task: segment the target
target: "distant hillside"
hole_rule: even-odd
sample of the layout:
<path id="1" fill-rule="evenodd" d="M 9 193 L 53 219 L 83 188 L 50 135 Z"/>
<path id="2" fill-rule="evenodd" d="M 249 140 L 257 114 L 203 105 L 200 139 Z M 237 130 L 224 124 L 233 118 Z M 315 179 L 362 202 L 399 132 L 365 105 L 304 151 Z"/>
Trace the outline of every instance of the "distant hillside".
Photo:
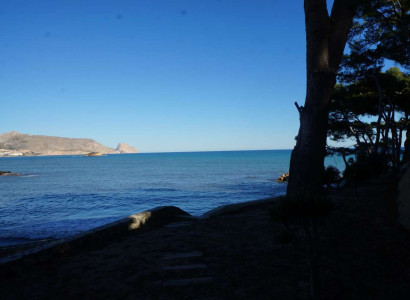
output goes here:
<path id="1" fill-rule="evenodd" d="M 18 132 L 12 131 L 13 132 L 5 133 L 0 135 L 0 149 L 4 149 L 8 150 L 17 151 L 27 155 L 68 155 L 83 154 L 91 152 L 100 152 L 105 154 L 118 153 L 137 153 L 136 149 L 126 144 L 119 144 L 118 150 L 107 147 L 91 139 L 77 138 L 69 138 L 35 135 L 22 134 Z"/>

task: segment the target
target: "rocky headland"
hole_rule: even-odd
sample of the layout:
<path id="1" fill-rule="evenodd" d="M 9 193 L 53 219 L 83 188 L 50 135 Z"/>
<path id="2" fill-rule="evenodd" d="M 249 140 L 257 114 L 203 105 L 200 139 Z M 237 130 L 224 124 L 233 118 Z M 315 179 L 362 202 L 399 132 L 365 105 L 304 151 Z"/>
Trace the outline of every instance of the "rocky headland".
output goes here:
<path id="1" fill-rule="evenodd" d="M 37 135 L 24 134 L 14 131 L 0 135 L 0 156 L 22 156 L 45 155 L 83 155 L 95 152 L 105 154 L 138 153 L 135 148 L 123 143 L 119 143 L 116 149 L 105 146 L 91 139 L 79 138 L 71 138 Z"/>
<path id="2" fill-rule="evenodd" d="M 125 143 L 119 143 L 116 149 L 118 151 L 121 153 L 136 153 L 138 152 L 136 148 L 129 145 Z"/>

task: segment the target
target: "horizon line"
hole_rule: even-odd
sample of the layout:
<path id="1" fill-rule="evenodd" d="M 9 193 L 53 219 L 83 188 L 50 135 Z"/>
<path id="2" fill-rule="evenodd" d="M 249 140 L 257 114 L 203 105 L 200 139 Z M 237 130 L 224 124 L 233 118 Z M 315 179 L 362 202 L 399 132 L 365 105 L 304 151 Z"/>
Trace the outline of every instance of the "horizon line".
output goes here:
<path id="1" fill-rule="evenodd" d="M 238 152 L 257 151 L 284 151 L 293 150 L 290 148 L 283 148 L 281 149 L 254 149 L 234 150 L 203 150 L 183 151 L 162 151 L 148 152 L 128 153 L 122 153 L 125 154 L 146 154 L 173 153 L 194 153 L 213 152 Z"/>

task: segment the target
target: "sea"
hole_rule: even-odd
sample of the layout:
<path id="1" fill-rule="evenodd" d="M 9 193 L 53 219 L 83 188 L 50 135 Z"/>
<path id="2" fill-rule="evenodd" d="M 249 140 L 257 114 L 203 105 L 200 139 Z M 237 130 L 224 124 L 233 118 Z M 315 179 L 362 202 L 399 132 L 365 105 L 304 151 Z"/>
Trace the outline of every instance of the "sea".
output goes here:
<path id="1" fill-rule="evenodd" d="M 0 245 L 7 245 L 48 238 L 58 239 L 70 236 L 157 206 L 176 206 L 193 215 L 198 216 L 218 206 L 271 197 L 285 194 L 287 183 L 276 183 L 276 177 L 288 172 L 291 150 L 271 150 L 267 151 L 241 151 L 121 154 L 98 157 L 70 156 L 0 157 L 0 169 L 20 173 L 22 176 L 10 176 L 0 177 Z M 340 165 L 340 160 L 327 159 L 326 164 Z"/>

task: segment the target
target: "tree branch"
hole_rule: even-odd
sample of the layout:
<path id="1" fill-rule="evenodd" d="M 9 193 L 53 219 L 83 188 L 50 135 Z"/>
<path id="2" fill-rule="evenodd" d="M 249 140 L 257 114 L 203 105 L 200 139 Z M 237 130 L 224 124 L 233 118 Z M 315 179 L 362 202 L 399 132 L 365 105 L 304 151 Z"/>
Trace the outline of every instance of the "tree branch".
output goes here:
<path id="1" fill-rule="evenodd" d="M 300 115 L 302 114 L 303 110 L 303 106 L 299 106 L 299 104 L 295 101 L 294 103 Z"/>
<path id="2" fill-rule="evenodd" d="M 329 62 L 332 69 L 336 72 L 339 67 L 342 57 L 350 29 L 352 25 L 354 16 L 357 9 L 361 1 L 357 0 L 335 0 L 332 9 L 330 17 L 331 23 L 331 31 L 329 43 Z"/>

